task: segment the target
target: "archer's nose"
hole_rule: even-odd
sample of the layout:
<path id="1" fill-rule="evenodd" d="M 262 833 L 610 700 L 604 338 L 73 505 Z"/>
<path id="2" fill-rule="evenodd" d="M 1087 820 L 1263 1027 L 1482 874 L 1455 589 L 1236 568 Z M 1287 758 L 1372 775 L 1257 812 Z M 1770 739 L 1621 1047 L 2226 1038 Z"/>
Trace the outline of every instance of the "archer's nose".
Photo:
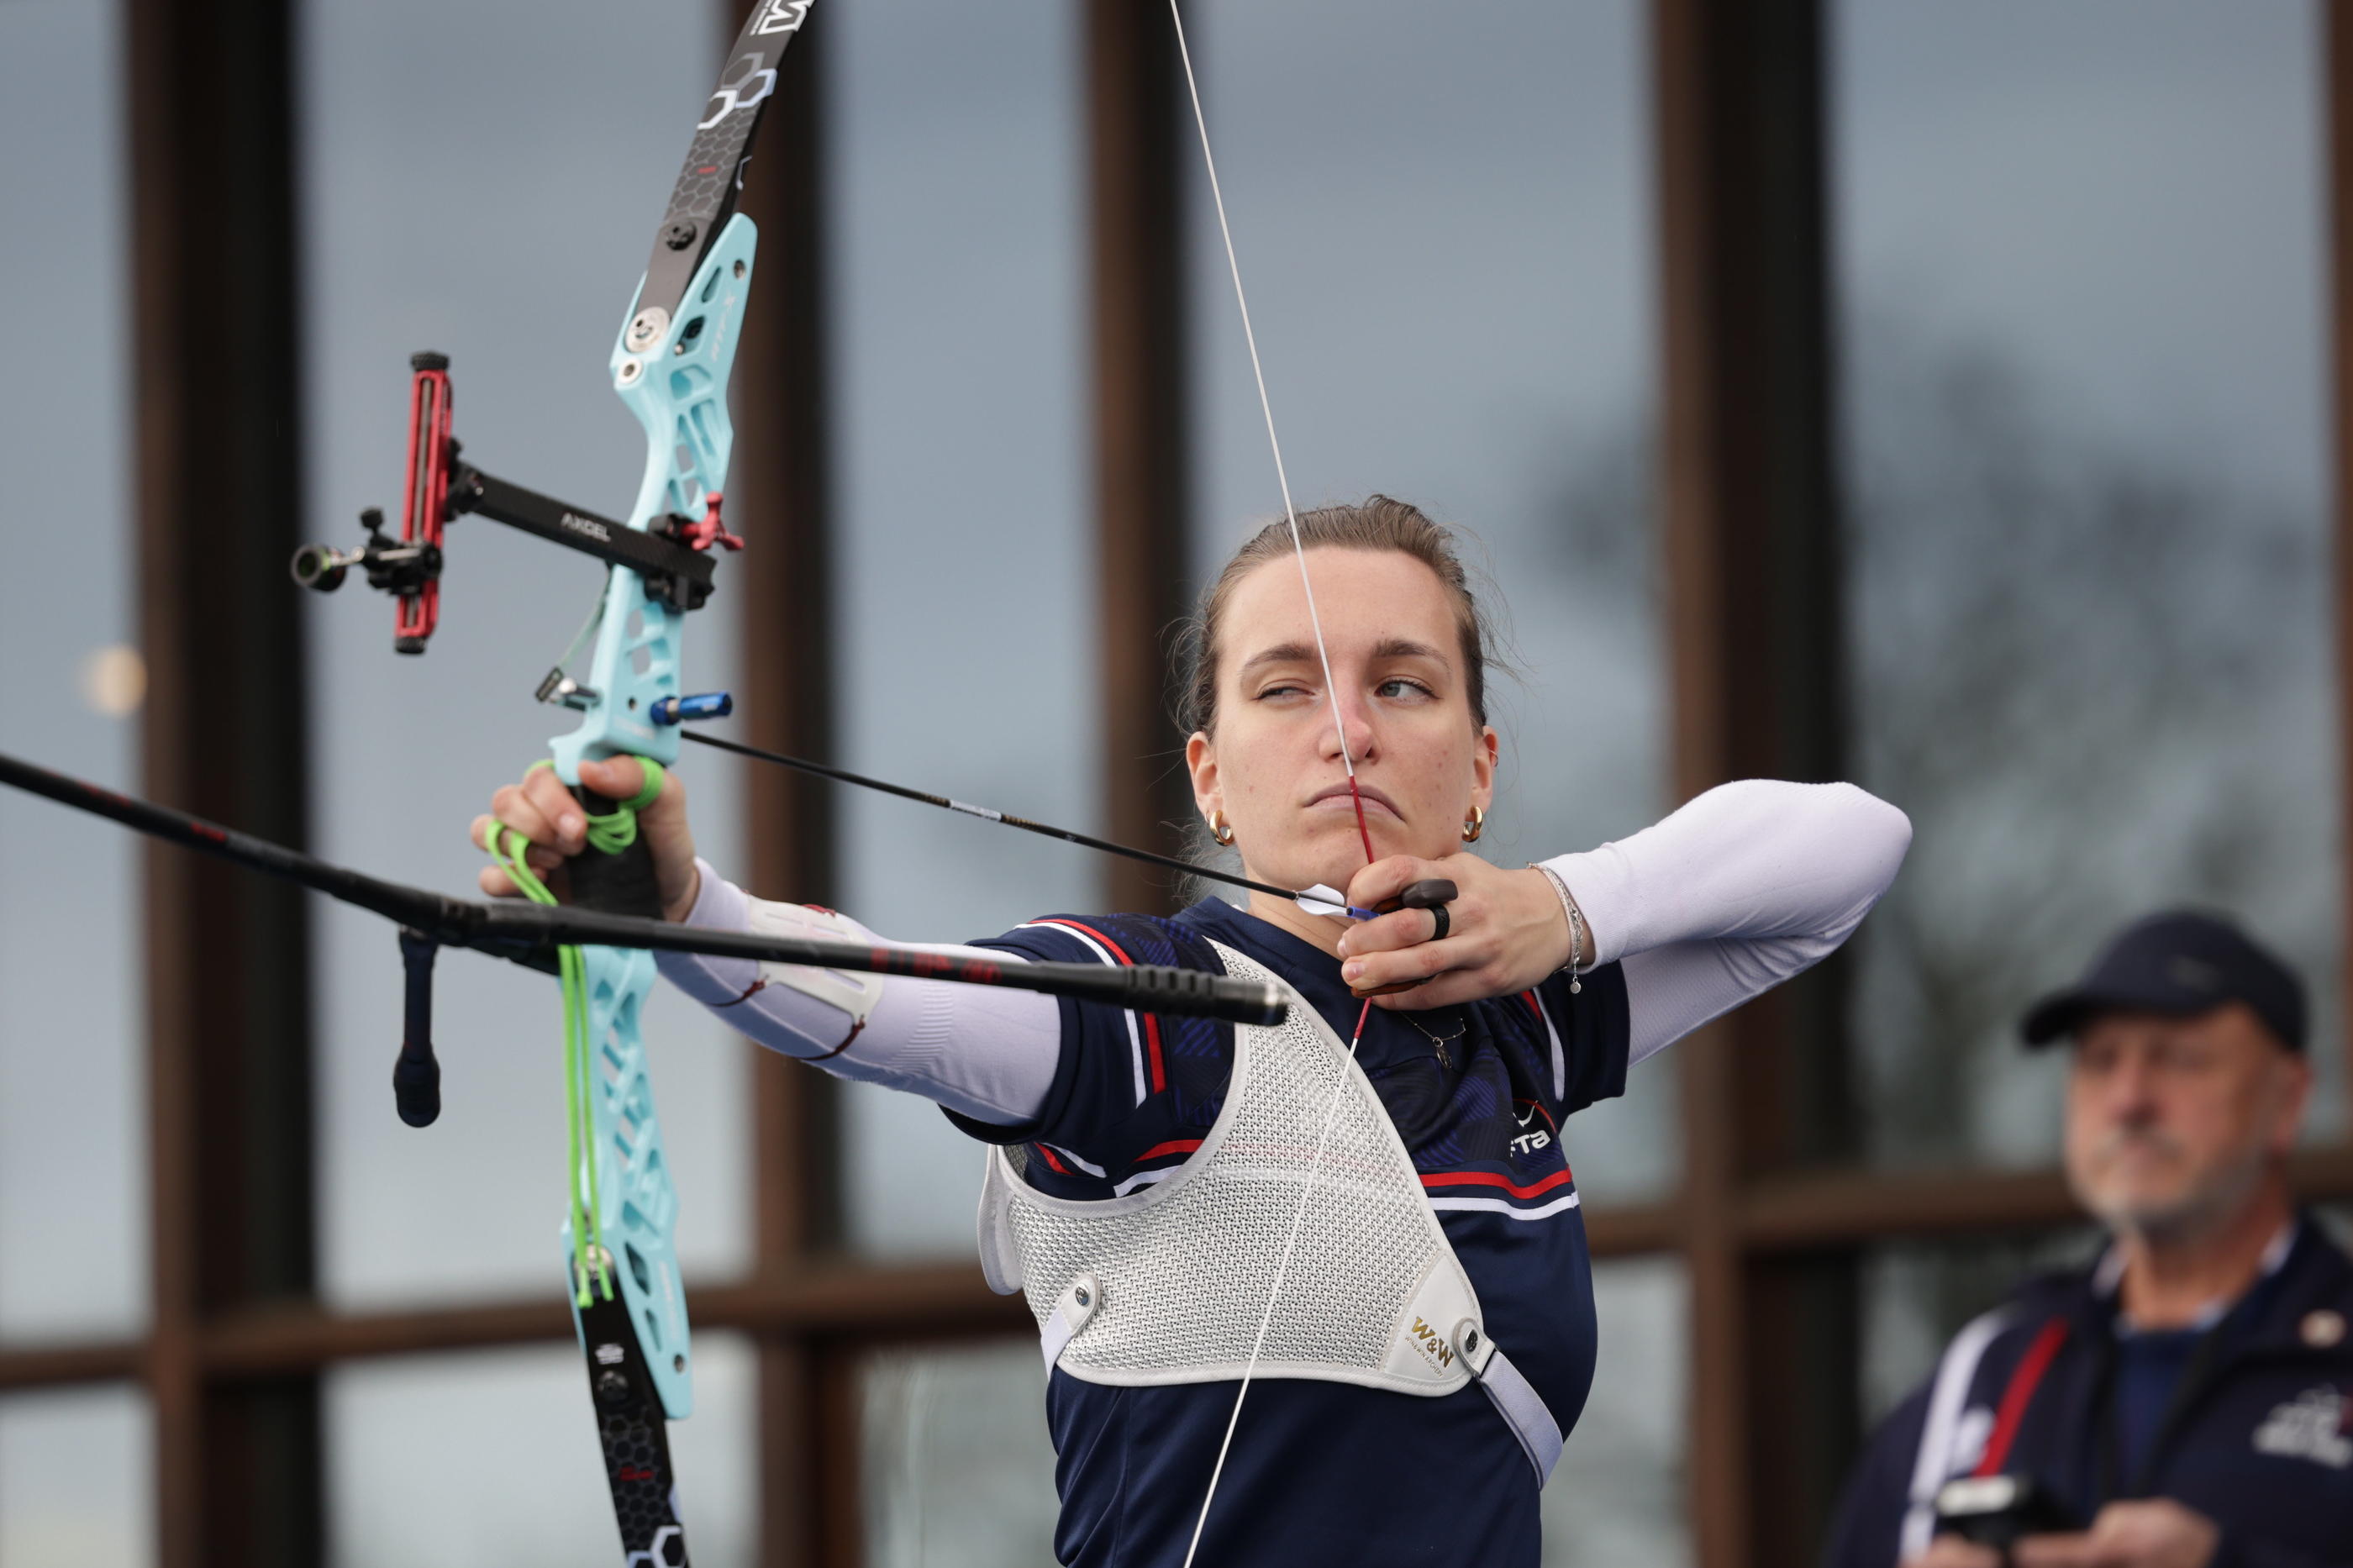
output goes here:
<path id="1" fill-rule="evenodd" d="M 1345 735 L 1345 754 L 1352 763 L 1364 763 L 1377 752 L 1377 739 L 1368 715 L 1360 702 L 1352 702 L 1344 697 L 1338 705 L 1342 728 L 1327 729 L 1324 738 L 1324 754 L 1330 760 L 1340 760 L 1343 749 L 1339 740 Z"/>

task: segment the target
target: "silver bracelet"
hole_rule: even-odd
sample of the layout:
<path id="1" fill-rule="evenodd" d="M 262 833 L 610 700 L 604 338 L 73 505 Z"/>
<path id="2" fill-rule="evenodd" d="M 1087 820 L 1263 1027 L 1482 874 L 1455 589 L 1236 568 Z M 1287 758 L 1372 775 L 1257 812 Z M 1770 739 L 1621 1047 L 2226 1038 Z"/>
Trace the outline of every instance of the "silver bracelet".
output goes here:
<path id="1" fill-rule="evenodd" d="M 1571 950 L 1568 962 L 1563 966 L 1570 976 L 1569 990 L 1573 995 L 1581 993 L 1581 984 L 1578 975 L 1578 960 L 1585 945 L 1582 916 L 1562 877 L 1547 864 L 1531 861 L 1530 868 L 1539 870 L 1552 885 L 1562 905 L 1571 936 Z"/>

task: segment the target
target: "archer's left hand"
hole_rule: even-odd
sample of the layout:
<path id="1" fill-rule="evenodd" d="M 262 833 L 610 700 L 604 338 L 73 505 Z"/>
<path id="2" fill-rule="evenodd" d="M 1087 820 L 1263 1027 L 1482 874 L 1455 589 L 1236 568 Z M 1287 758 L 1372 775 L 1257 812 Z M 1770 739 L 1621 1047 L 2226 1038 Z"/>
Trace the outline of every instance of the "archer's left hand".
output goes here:
<path id="1" fill-rule="evenodd" d="M 2079 1533 L 2032 1535 L 2022 1538 L 2011 1548 L 2011 1561 L 2020 1568 L 2207 1568 L 2220 1542 L 2220 1528 L 2208 1518 L 2169 1499 L 2111 1502 L 2097 1514 L 2089 1530 Z"/>
<path id="2" fill-rule="evenodd" d="M 1374 862 L 1356 873 L 1345 889 L 1348 903 L 1371 909 L 1420 879 L 1440 878 L 1455 882 L 1460 893 L 1448 908 L 1448 931 L 1444 940 L 1431 941 L 1437 923 L 1430 910 L 1404 909 L 1350 928 L 1337 942 L 1344 981 L 1357 991 L 1417 980 L 1429 983 L 1376 998 L 1376 1005 L 1393 1009 L 1419 1010 L 1525 991 L 1564 966 L 1570 958 L 1568 919 L 1549 879 L 1537 869 L 1505 870 L 1469 853 L 1434 859 L 1398 856 Z"/>

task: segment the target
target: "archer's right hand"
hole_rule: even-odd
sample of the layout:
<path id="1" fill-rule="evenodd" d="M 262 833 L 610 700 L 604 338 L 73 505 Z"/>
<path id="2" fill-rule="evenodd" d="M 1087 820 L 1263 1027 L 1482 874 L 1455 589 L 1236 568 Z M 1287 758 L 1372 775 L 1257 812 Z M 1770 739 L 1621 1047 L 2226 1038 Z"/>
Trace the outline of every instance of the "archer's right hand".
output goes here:
<path id="1" fill-rule="evenodd" d="M 470 837 L 476 847 L 489 852 L 489 836 L 495 824 L 514 829 L 531 842 L 524 861 L 561 900 L 568 896 L 566 865 L 586 847 L 586 821 L 583 808 L 550 767 L 531 770 L 519 784 L 503 786 L 493 794 L 491 813 L 474 819 Z M 698 900 L 700 882 L 684 787 L 674 771 L 666 773 L 660 795 L 638 813 L 638 833 L 652 853 L 664 919 L 682 921 Z M 610 799 L 627 801 L 641 792 L 645 776 L 643 764 L 633 757 L 582 762 L 580 775 L 585 786 Z M 493 864 L 481 868 L 477 879 L 483 893 L 495 898 L 520 898 L 522 891 L 503 869 Z"/>

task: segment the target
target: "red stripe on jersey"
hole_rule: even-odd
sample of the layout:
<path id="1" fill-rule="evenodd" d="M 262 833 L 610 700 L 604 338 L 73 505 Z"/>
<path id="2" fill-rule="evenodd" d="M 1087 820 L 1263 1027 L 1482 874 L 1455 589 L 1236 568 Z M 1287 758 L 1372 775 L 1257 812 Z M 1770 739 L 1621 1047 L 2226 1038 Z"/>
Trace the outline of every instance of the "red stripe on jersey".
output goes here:
<path id="1" fill-rule="evenodd" d="M 1989 1477 L 2000 1473 L 2031 1397 L 2070 1331 L 2065 1318 L 2053 1318 L 2042 1326 L 2012 1374 L 2000 1401 L 1996 1420 L 1973 1476 Z"/>
<path id="2" fill-rule="evenodd" d="M 1051 1148 L 1039 1142 L 1032 1145 L 1038 1149 L 1051 1169 L 1060 1173 L 1070 1174 L 1069 1171 L 1056 1156 Z"/>
<path id="3" fill-rule="evenodd" d="M 1171 1154 L 1189 1153 L 1200 1148 L 1203 1141 L 1198 1139 L 1165 1142 L 1149 1149 L 1137 1157 L 1139 1163 Z"/>
<path id="4" fill-rule="evenodd" d="M 1499 1173 L 1478 1172 L 1461 1172 L 1421 1175 L 1420 1180 L 1426 1189 L 1452 1185 L 1482 1185 L 1500 1187 L 1514 1197 L 1525 1199 L 1533 1198 L 1573 1180 L 1573 1173 L 1566 1168 L 1527 1186 L 1515 1185 L 1508 1177 Z"/>
<path id="5" fill-rule="evenodd" d="M 1155 1014 L 1141 1013 L 1146 1042 L 1152 1093 L 1163 1092 L 1166 1086 L 1159 1030 Z M 1085 933 L 1102 943 L 1125 966 L 1134 966 L 1134 960 L 1105 933 L 1077 921 L 1063 919 L 1049 919 L 1037 923 L 1065 926 Z"/>

